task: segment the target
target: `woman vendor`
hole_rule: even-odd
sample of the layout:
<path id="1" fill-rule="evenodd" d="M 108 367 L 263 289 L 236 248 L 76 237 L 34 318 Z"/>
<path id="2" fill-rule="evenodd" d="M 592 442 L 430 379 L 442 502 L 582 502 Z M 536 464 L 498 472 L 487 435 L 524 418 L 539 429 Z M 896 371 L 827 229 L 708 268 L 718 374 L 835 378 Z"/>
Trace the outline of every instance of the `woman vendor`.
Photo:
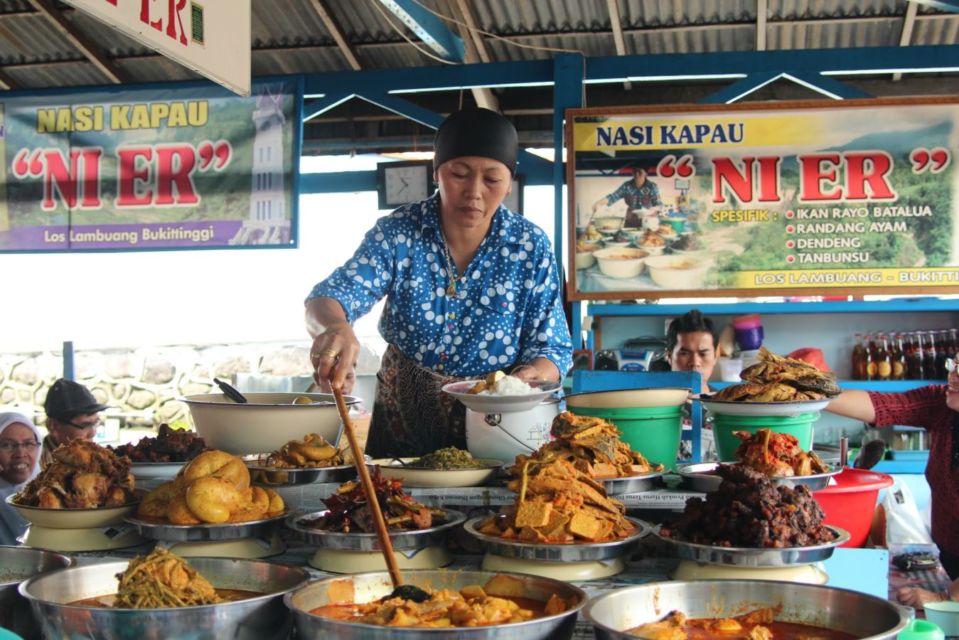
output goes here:
<path id="1" fill-rule="evenodd" d="M 948 375 L 948 385 L 931 385 L 900 393 L 882 393 L 853 390 L 844 391 L 827 406 L 828 411 L 879 427 L 898 424 L 923 427 L 930 433 L 931 443 L 925 474 L 931 490 L 932 538 L 939 548 L 941 564 L 952 580 L 959 578 L 959 375 L 954 371 Z M 949 594 L 936 594 L 923 589 L 908 587 L 901 589 L 898 595 L 901 602 L 920 608 L 925 602 L 959 597 L 959 583 L 954 582 Z"/>
<path id="2" fill-rule="evenodd" d="M 16 510 L 5 502 L 7 496 L 17 493 L 27 482 L 39 473 L 39 452 L 41 439 L 39 431 L 30 418 L 22 414 L 14 412 L 2 412 L 0 416 L 0 545 L 18 545 L 17 538 L 25 532 L 28 523 L 20 517 Z"/>
<path id="3" fill-rule="evenodd" d="M 385 295 L 386 303 L 378 328 L 389 346 L 382 360 L 366 452 L 374 457 L 421 455 L 449 445 L 465 449 L 465 407 L 440 390 L 444 384 L 504 370 L 525 381 L 559 381 L 571 366 L 572 344 L 561 300 L 562 287 L 551 244 L 542 230 L 501 204 L 512 188 L 518 146 L 516 129 L 505 117 L 484 108 L 470 108 L 451 114 L 438 129 L 434 143 L 434 176 L 439 192 L 424 200 L 406 205 L 377 221 L 351 259 L 314 287 L 306 302 L 306 321 L 313 340 L 311 351 L 317 384 L 349 390 L 351 372 L 359 353 L 359 343 L 351 325 Z"/>

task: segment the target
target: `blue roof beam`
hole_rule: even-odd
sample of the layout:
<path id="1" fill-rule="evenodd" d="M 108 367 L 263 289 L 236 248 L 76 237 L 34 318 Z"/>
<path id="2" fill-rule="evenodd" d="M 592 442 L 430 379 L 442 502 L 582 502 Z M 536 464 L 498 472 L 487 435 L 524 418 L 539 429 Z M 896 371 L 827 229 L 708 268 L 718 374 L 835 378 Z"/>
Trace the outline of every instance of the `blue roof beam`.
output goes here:
<path id="1" fill-rule="evenodd" d="M 463 40 L 448 29 L 442 20 L 414 0 L 377 0 L 392 13 L 426 45 L 442 58 L 449 61 L 462 63 L 465 59 L 465 48 Z"/>
<path id="2" fill-rule="evenodd" d="M 915 3 L 928 6 L 940 10 L 954 13 L 959 12 L 959 0 L 910 0 Z"/>

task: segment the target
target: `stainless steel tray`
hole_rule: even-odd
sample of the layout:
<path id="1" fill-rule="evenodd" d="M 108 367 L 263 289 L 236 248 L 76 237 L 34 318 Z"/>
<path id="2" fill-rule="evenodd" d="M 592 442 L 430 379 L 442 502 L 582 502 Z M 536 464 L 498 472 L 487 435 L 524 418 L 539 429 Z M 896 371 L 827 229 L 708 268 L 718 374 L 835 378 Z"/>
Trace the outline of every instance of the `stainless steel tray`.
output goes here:
<path id="1" fill-rule="evenodd" d="M 720 463 L 711 462 L 681 465 L 677 467 L 677 474 L 682 477 L 686 487 L 692 491 L 711 492 L 718 489 L 723 480 L 714 472 Z M 817 491 L 828 486 L 830 479 L 841 472 L 841 468 L 835 468 L 830 472 L 805 476 L 773 477 L 768 478 L 774 483 L 792 488 L 802 485 L 808 487 L 810 491 Z"/>
<path id="2" fill-rule="evenodd" d="M 828 559 L 833 553 L 834 549 L 851 539 L 849 533 L 843 529 L 832 526 L 825 527 L 835 533 L 836 539 L 830 542 L 812 546 L 780 548 L 760 548 L 724 547 L 692 543 L 661 536 L 658 529 L 655 533 L 660 539 L 673 544 L 677 551 L 678 557 L 702 563 L 728 566 L 751 567 L 781 567 L 808 564 Z"/>
<path id="3" fill-rule="evenodd" d="M 470 520 L 464 526 L 465 531 L 483 543 L 489 552 L 501 556 L 532 560 L 552 562 L 578 562 L 611 559 L 621 557 L 629 551 L 631 546 L 650 532 L 649 524 L 637 519 L 627 518 L 637 529 L 636 533 L 621 540 L 596 543 L 544 544 L 502 539 L 479 532 L 477 526 L 489 516 L 481 516 Z"/>
<path id="4" fill-rule="evenodd" d="M 235 523 L 191 525 L 179 525 L 155 522 L 127 516 L 124 521 L 133 526 L 138 533 L 145 538 L 163 542 L 184 542 L 221 541 L 260 537 L 268 538 L 279 525 L 280 521 L 287 517 L 288 511 L 277 516 L 260 520 Z"/>
<path id="5" fill-rule="evenodd" d="M 354 479 L 357 475 L 355 466 L 352 464 L 330 467 L 304 468 L 277 468 L 258 464 L 254 461 L 247 461 L 252 483 L 271 487 L 284 486 L 291 486 L 318 483 L 339 483 Z"/>
<path id="6" fill-rule="evenodd" d="M 652 472 L 644 475 L 612 478 L 596 478 L 603 484 L 607 494 L 612 496 L 629 493 L 638 493 L 648 491 L 652 489 L 658 484 L 658 480 L 663 476 L 665 472 Z"/>
<path id="7" fill-rule="evenodd" d="M 331 532 L 305 526 L 299 521 L 321 517 L 326 510 L 303 514 L 294 514 L 287 517 L 285 522 L 286 526 L 295 531 L 309 544 L 320 548 L 357 551 L 377 551 L 380 549 L 376 533 L 353 533 Z M 451 509 L 444 509 L 448 517 L 443 523 L 427 529 L 413 531 L 391 532 L 390 537 L 393 548 L 397 551 L 406 551 L 420 549 L 442 542 L 450 530 L 466 520 L 465 514 Z"/>

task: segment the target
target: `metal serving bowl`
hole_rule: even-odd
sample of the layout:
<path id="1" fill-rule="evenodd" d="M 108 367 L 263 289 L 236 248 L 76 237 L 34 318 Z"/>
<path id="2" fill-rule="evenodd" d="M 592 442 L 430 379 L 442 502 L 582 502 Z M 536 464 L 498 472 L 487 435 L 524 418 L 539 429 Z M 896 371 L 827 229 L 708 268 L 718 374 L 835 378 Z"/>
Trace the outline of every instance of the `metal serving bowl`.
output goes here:
<path id="1" fill-rule="evenodd" d="M 680 558 L 708 564 L 743 567 L 782 567 L 799 565 L 822 561 L 832 556 L 834 550 L 850 540 L 850 534 L 841 528 L 825 525 L 835 536 L 834 540 L 810 546 L 773 548 L 759 547 L 727 547 L 695 543 L 661 536 L 657 529 L 656 534 L 660 539 L 672 544 Z"/>
<path id="2" fill-rule="evenodd" d="M 335 620 L 311 614 L 310 610 L 329 603 L 329 588 L 335 582 L 353 584 L 355 602 L 368 602 L 388 595 L 393 589 L 389 575 L 386 571 L 325 579 L 311 584 L 285 596 L 284 600 L 293 612 L 298 637 L 306 639 L 371 640 L 490 640 L 562 640 L 572 637 L 578 612 L 586 602 L 587 594 L 581 589 L 562 581 L 521 574 L 498 574 L 493 572 L 448 570 L 417 570 L 402 572 L 407 583 L 423 587 L 459 589 L 469 585 L 483 585 L 495 575 L 509 575 L 523 582 L 523 596 L 545 602 L 554 593 L 576 605 L 566 612 L 519 623 L 479 627 L 437 628 L 386 627 Z"/>
<path id="3" fill-rule="evenodd" d="M 29 606 L 18 593 L 18 587 L 20 583 L 36 575 L 71 566 L 74 562 L 70 557 L 53 552 L 19 546 L 0 546 L 0 627 L 10 629 L 25 638 L 38 637 L 40 632 L 38 621 L 34 618 Z"/>
<path id="4" fill-rule="evenodd" d="M 584 610 L 584 617 L 593 624 L 596 640 L 636 640 L 625 630 L 660 619 L 673 610 L 679 610 L 691 617 L 712 617 L 741 614 L 762 607 L 783 605 L 777 620 L 813 625 L 849 633 L 855 637 L 869 640 L 892 639 L 908 624 L 910 616 L 907 609 L 881 598 L 853 591 L 823 586 L 769 581 L 720 580 L 716 581 L 680 581 L 653 583 L 616 590 L 591 601 Z"/>
<path id="5" fill-rule="evenodd" d="M 117 575 L 127 569 L 127 562 L 112 562 L 71 568 L 30 579 L 20 586 L 20 594 L 29 600 L 34 614 L 41 623 L 44 637 L 55 638 L 93 637 L 107 640 L 148 640 L 153 638 L 193 640 L 199 638 L 229 638 L 255 640 L 289 638 L 292 620 L 282 600 L 283 595 L 300 587 L 308 581 L 310 575 L 302 568 L 259 561 L 218 558 L 190 558 L 190 564 L 216 587 L 248 590 L 265 594 L 258 597 L 228 603 L 165 609 L 116 609 L 71 605 L 78 600 L 116 593 Z"/>
<path id="6" fill-rule="evenodd" d="M 690 490 L 708 493 L 719 489 L 722 479 L 716 472 L 721 463 L 710 462 L 679 465 L 676 473 L 682 477 L 686 485 Z M 802 485 L 807 486 L 810 491 L 817 491 L 828 486 L 831 478 L 843 470 L 838 467 L 833 467 L 830 471 L 822 473 L 802 476 L 770 477 L 768 479 L 775 484 L 793 488 Z"/>
<path id="7" fill-rule="evenodd" d="M 286 525 L 298 534 L 307 543 L 318 548 L 354 551 L 378 551 L 380 546 L 377 534 L 358 532 L 345 533 L 325 530 L 308 526 L 303 521 L 315 519 L 327 514 L 326 510 L 305 514 L 293 514 L 286 517 Z M 446 517 L 442 519 L 437 518 L 438 523 L 428 529 L 404 531 L 390 531 L 390 540 L 395 551 L 409 551 L 421 549 L 433 544 L 441 544 L 451 532 L 453 528 L 464 522 L 466 518 L 462 512 L 445 508 Z"/>

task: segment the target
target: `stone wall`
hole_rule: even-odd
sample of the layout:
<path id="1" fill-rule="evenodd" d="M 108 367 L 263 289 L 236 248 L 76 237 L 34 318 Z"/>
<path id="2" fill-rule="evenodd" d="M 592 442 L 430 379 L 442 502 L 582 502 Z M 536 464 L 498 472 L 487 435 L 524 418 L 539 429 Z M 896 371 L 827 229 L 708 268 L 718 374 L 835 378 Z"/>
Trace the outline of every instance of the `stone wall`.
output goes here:
<path id="1" fill-rule="evenodd" d="M 201 345 L 81 350 L 75 352 L 75 379 L 90 388 L 99 401 L 112 407 L 107 413 L 120 418 L 122 426 L 155 426 L 162 422 L 173 423 L 187 421 L 188 409 L 177 397 L 216 390 L 212 377 L 232 381 L 238 372 L 277 376 L 312 376 L 309 358 L 310 341 L 279 343 L 257 343 L 234 345 Z M 31 413 L 39 425 L 45 420 L 42 405 L 51 384 L 63 374 L 62 352 L 0 353 L 0 406 Z M 380 358 L 370 350 L 364 349 L 357 368 L 358 372 L 376 373 Z"/>

